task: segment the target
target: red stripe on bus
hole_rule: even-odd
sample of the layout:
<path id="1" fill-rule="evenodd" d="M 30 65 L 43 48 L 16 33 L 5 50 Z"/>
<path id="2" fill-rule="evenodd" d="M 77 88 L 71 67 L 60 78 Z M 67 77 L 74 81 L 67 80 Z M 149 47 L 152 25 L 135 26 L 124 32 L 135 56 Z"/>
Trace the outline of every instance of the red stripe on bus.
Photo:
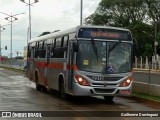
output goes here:
<path id="1" fill-rule="evenodd" d="M 75 64 L 73 65 L 68 64 L 67 66 L 67 70 L 73 69 L 74 70 L 78 70 L 77 66 Z"/>
<path id="2" fill-rule="evenodd" d="M 47 64 L 46 62 L 35 62 L 36 66 L 36 67 L 40 67 L 45 68 L 45 67 L 49 68 L 62 69 L 64 68 L 64 63 L 51 63 Z M 78 70 L 77 66 L 75 64 L 73 65 L 67 64 L 66 68 L 67 66 L 67 70 L 73 69 L 74 70 Z"/>
<path id="3" fill-rule="evenodd" d="M 47 64 L 43 62 L 35 62 L 36 66 L 41 67 L 47 67 Z"/>
<path id="4" fill-rule="evenodd" d="M 49 68 L 60 69 L 64 69 L 64 63 L 49 63 L 49 64 L 45 62 L 37 62 L 32 59 L 27 59 L 32 61 L 33 61 L 33 62 L 38 70 L 41 78 L 45 85 L 48 85 L 48 81 L 46 77 L 45 78 L 44 73 L 41 72 L 41 68 Z M 69 70 L 78 70 L 77 66 L 75 64 L 73 65 L 67 64 L 66 69 Z"/>
<path id="5" fill-rule="evenodd" d="M 48 85 L 48 80 L 47 79 L 43 74 L 40 69 L 40 67 L 44 66 L 46 65 L 42 62 L 36 62 L 34 61 L 35 64 L 37 69 L 38 69 L 39 73 L 41 78 L 44 83 L 44 85 Z"/>
<path id="6" fill-rule="evenodd" d="M 49 65 L 48 63 L 48 68 L 54 68 L 59 69 L 63 69 L 64 67 L 63 63 L 50 63 Z"/>

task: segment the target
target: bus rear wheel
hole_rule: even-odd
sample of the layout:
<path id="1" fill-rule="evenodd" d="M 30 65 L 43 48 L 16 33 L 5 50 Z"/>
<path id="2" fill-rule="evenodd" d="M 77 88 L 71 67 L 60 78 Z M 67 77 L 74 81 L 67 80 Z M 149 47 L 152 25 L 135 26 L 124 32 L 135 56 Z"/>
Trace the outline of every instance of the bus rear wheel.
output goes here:
<path id="1" fill-rule="evenodd" d="M 62 80 L 59 84 L 59 89 L 60 97 L 62 98 L 66 98 L 66 95 L 64 86 L 64 82 Z"/>
<path id="2" fill-rule="evenodd" d="M 35 79 L 35 83 L 36 89 L 37 91 L 41 91 L 42 87 L 39 83 L 39 81 L 37 73 L 36 72 Z"/>
<path id="3" fill-rule="evenodd" d="M 108 103 L 114 103 L 113 100 L 114 96 L 104 96 L 104 100 Z"/>
<path id="4" fill-rule="evenodd" d="M 37 83 L 36 84 L 36 90 L 38 91 L 47 92 L 47 88 L 44 86 Z"/>
<path id="5" fill-rule="evenodd" d="M 41 91 L 41 86 L 40 85 L 36 83 L 36 89 L 37 91 Z"/>

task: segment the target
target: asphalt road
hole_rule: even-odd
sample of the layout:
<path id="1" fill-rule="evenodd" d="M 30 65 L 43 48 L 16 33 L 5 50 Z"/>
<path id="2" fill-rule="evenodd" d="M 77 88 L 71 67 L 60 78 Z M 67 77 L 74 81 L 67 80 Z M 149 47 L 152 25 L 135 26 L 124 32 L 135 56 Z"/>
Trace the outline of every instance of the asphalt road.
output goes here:
<path id="1" fill-rule="evenodd" d="M 114 115 L 116 116 L 117 115 L 115 111 L 124 113 L 128 113 L 136 111 L 148 111 L 149 113 L 152 111 L 158 112 L 160 115 L 160 108 L 156 107 L 146 104 L 140 103 L 136 101 L 123 98 L 117 97 L 114 98 L 114 104 L 109 104 L 104 101 L 101 97 L 77 97 L 71 97 L 67 99 L 60 99 L 57 92 L 50 91 L 46 93 L 37 91 L 36 92 L 34 83 L 29 81 L 22 73 L 18 73 L 6 70 L 0 68 L 0 110 L 1 112 L 6 111 L 17 111 L 21 112 L 30 111 L 34 112 L 35 111 L 51 111 L 50 115 L 51 115 L 53 111 L 53 115 L 57 110 L 59 115 L 59 116 L 55 117 L 29 118 L 0 118 L 0 120 L 6 120 L 10 119 L 19 120 L 23 119 L 24 120 L 78 120 L 108 120 L 106 119 L 113 120 L 151 120 L 149 119 L 155 120 L 159 120 L 159 117 L 152 117 L 154 118 L 146 117 L 114 117 Z M 75 114 L 79 111 L 83 114 L 87 113 L 87 111 L 111 111 L 112 117 L 103 117 L 103 115 L 98 116 L 96 117 L 97 113 L 91 112 L 91 117 L 81 116 L 77 115 L 68 117 L 63 117 L 60 115 L 69 114 L 73 114 L 69 112 L 63 112 L 66 111 L 72 111 L 74 115 Z M 109 113 L 106 112 L 101 112 L 105 115 L 104 116 Z"/>

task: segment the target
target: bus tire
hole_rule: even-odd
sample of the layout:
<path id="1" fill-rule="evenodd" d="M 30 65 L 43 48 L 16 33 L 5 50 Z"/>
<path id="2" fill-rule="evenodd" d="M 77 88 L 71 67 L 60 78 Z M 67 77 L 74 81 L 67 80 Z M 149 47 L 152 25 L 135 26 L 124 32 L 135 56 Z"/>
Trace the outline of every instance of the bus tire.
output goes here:
<path id="1" fill-rule="evenodd" d="M 41 89 L 43 92 L 47 92 L 47 88 L 45 86 L 41 86 Z"/>
<path id="2" fill-rule="evenodd" d="M 41 91 L 41 86 L 38 84 L 36 84 L 36 89 L 37 91 Z"/>
<path id="3" fill-rule="evenodd" d="M 108 103 L 114 103 L 113 100 L 114 96 L 104 96 L 104 100 Z"/>
<path id="4" fill-rule="evenodd" d="M 35 78 L 35 83 L 36 89 L 37 91 L 41 91 L 42 88 L 40 84 L 39 83 L 38 75 L 36 71 Z"/>
<path id="5" fill-rule="evenodd" d="M 64 86 L 64 82 L 65 81 L 61 80 L 59 82 L 59 89 L 60 97 L 62 98 L 66 98 L 65 87 Z"/>

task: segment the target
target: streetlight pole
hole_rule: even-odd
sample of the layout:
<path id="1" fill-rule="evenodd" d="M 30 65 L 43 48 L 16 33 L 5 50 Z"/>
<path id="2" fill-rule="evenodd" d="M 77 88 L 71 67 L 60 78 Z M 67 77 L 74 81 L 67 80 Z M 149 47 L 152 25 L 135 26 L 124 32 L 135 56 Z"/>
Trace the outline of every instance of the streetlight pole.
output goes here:
<path id="1" fill-rule="evenodd" d="M 29 6 L 29 31 L 30 29 L 29 33 L 30 31 L 29 37 L 31 40 L 31 6 L 34 6 L 32 5 L 36 3 L 40 1 L 37 0 L 34 0 L 34 2 L 32 4 L 30 0 L 28 1 L 30 2 L 26 3 L 25 0 L 20 0 L 20 1 L 25 3 L 25 4 Z"/>
<path id="2" fill-rule="evenodd" d="M 81 5 L 80 10 L 80 24 L 82 27 L 83 15 L 83 0 L 81 0 L 81 4 L 79 5 Z"/>
<path id="3" fill-rule="evenodd" d="M 157 39 L 157 22 L 155 20 L 155 33 L 154 46 L 154 51 L 155 57 L 156 59 L 157 52 L 157 48 L 158 44 Z"/>
<path id="4" fill-rule="evenodd" d="M 30 28 L 28 26 L 27 31 L 27 45 L 28 45 L 30 33 Z"/>
<path id="5" fill-rule="evenodd" d="M 23 13 L 21 13 L 12 15 L 12 12 L 11 15 L 1 12 L 0 13 L 7 15 L 9 17 L 4 18 L 11 23 L 11 49 L 10 54 L 11 56 L 10 60 L 11 58 L 11 67 L 12 65 L 12 23 L 17 20 L 19 19 L 14 16 L 16 16 L 21 14 L 25 14 Z"/>

